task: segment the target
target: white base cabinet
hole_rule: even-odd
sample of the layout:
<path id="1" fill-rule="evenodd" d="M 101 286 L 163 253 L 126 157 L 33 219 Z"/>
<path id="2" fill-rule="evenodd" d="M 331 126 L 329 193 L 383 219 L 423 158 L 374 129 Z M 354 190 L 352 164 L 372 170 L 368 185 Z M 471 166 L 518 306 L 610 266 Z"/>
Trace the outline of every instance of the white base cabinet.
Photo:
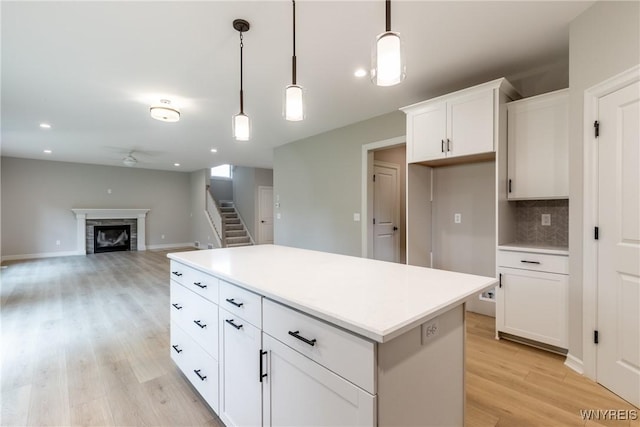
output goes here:
<path id="1" fill-rule="evenodd" d="M 567 256 L 542 254 L 529 252 L 521 252 L 499 251 L 498 258 L 500 283 L 496 290 L 497 303 L 496 320 L 496 330 L 498 334 L 505 333 L 562 349 L 568 349 L 568 276 L 566 272 L 568 260 Z"/>
<path id="2" fill-rule="evenodd" d="M 376 412 L 375 397 L 272 337 L 264 333 L 264 349 L 267 353 L 267 367 L 268 375 L 264 380 L 264 409 L 263 426 L 269 426 L 373 426 L 377 424 L 375 418 Z"/>

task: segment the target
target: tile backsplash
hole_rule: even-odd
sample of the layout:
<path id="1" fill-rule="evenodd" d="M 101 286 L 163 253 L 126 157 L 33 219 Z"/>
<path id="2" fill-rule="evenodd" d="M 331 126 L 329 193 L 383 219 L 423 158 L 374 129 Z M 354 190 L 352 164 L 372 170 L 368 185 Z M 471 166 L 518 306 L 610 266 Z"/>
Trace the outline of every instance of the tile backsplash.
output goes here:
<path id="1" fill-rule="evenodd" d="M 517 243 L 521 243 L 552 246 L 568 247 L 568 239 L 569 199 L 561 200 L 546 200 L 520 201 L 514 202 L 516 205 L 516 239 Z M 549 214 L 551 218 L 551 224 L 543 226 L 541 219 L 543 214 Z"/>

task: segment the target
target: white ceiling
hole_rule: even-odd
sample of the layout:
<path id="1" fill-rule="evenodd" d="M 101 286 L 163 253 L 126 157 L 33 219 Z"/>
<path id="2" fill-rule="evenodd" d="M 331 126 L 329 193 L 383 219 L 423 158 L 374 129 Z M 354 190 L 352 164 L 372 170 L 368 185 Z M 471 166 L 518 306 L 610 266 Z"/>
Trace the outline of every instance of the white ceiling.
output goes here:
<path id="1" fill-rule="evenodd" d="M 400 107 L 457 89 L 507 75 L 515 84 L 557 67 L 568 69 L 568 23 L 594 2 L 526 1 L 471 2 L 397 1 L 392 2 L 392 29 L 401 33 L 406 54 L 407 80 L 396 87 L 375 87 L 367 77 L 359 79 L 352 75 L 357 67 L 369 68 L 372 41 L 384 28 L 384 2 L 297 0 L 297 31 L 298 81 L 306 90 L 307 120 L 289 123 L 282 118 L 283 89 L 291 80 L 291 1 L 233 1 L 65 2 L 2 1 L 1 152 L 6 156 L 122 166 L 122 159 L 133 149 L 141 168 L 190 171 L 227 163 L 246 166 L 271 167 L 274 147 L 392 111 Z M 253 134 L 250 142 L 236 143 L 231 137 L 231 116 L 239 112 L 239 37 L 231 23 L 236 17 L 248 20 L 252 27 L 245 35 L 245 111 L 252 119 Z M 178 123 L 163 123 L 149 118 L 149 104 L 165 96 L 181 107 L 182 117 Z M 51 123 L 51 130 L 40 129 L 41 122 Z"/>

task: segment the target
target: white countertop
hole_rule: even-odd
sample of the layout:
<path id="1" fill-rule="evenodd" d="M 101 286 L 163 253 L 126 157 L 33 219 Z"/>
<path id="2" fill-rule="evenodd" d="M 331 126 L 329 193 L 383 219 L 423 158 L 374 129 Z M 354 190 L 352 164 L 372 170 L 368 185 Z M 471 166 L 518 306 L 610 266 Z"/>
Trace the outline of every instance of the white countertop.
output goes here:
<path id="1" fill-rule="evenodd" d="M 478 276 L 354 257 L 273 245 L 252 246 L 173 253 L 168 254 L 169 258 L 236 284 L 274 300 L 378 342 L 385 342 L 440 314 L 449 310 L 481 292 L 494 286 L 497 282 L 496 278 Z"/>
<path id="2" fill-rule="evenodd" d="M 563 247 L 543 245 L 539 245 L 528 243 L 510 243 L 498 246 L 498 250 L 504 250 L 520 252 L 529 252 L 547 254 L 559 255 L 563 255 L 568 256 L 569 252 L 568 247 Z"/>

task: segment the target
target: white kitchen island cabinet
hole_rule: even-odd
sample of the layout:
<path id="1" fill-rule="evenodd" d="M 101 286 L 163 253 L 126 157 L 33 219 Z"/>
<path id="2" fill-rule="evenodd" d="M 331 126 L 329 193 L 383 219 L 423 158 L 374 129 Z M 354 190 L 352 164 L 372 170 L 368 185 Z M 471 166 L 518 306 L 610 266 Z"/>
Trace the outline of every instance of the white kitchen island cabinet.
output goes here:
<path id="1" fill-rule="evenodd" d="M 185 272 L 190 282 L 219 283 L 219 362 L 211 365 L 219 370 L 219 408 L 202 393 L 203 397 L 228 426 L 316 426 L 462 426 L 464 422 L 464 301 L 496 285 L 497 279 L 273 245 L 261 245 L 168 254 L 172 271 Z M 186 370 L 191 366 L 174 359 L 189 381 L 195 381 Z M 180 329 L 171 336 L 180 339 Z"/>

